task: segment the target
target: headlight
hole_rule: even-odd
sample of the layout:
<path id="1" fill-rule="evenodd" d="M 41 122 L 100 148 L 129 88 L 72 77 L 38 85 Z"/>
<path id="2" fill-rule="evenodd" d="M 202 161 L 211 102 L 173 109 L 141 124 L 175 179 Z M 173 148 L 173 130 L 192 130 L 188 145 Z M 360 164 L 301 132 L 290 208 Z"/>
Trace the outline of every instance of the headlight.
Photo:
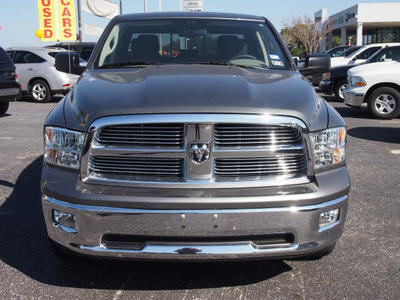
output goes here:
<path id="1" fill-rule="evenodd" d="M 326 72 L 328 73 L 324 73 L 322 76 L 322 81 L 330 81 L 331 74 L 329 73 L 331 72 Z"/>
<path id="2" fill-rule="evenodd" d="M 351 86 L 355 87 L 359 87 L 366 86 L 367 84 L 365 80 L 360 76 L 348 76 L 348 84 Z"/>
<path id="3" fill-rule="evenodd" d="M 336 128 L 328 129 L 321 131 L 311 133 L 311 139 L 313 147 L 314 160 L 314 164 L 315 170 L 317 170 L 327 166 L 331 166 L 345 161 L 346 130 L 346 127 L 338 127 Z"/>
<path id="4" fill-rule="evenodd" d="M 49 127 L 45 127 L 44 137 L 45 141 L 44 160 L 46 162 L 64 166 L 72 168 L 79 169 L 80 165 L 81 155 L 86 135 L 83 133 L 55 127 L 47 126 Z"/>

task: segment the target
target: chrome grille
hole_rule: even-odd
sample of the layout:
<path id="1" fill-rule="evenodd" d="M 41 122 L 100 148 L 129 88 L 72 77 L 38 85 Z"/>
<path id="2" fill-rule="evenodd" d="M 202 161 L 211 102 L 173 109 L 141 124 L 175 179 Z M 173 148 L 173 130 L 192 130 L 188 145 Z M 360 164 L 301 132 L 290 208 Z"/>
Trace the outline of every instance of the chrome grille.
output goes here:
<path id="1" fill-rule="evenodd" d="M 174 148 L 182 149 L 184 145 L 184 128 L 183 124 L 125 124 L 123 125 L 114 125 L 106 126 L 100 129 L 96 136 L 97 143 L 107 145 L 121 145 L 138 148 L 147 147 Z"/>
<path id="2" fill-rule="evenodd" d="M 87 183 L 101 182 L 103 184 L 140 187 L 171 187 L 178 186 L 184 188 L 253 187 L 307 183 L 312 175 L 306 144 L 307 139 L 302 136 L 307 132 L 305 124 L 294 118 L 279 116 L 268 116 L 267 123 L 264 115 L 230 114 L 164 114 L 150 115 L 143 115 L 106 117 L 96 120 L 91 126 L 91 130 L 88 135 L 88 143 L 82 156 L 81 171 L 82 180 Z M 207 160 L 198 160 L 199 155 L 207 154 Z"/>
<path id="3" fill-rule="evenodd" d="M 259 124 L 218 124 L 214 126 L 215 142 L 215 148 L 234 147 L 240 148 L 241 147 L 286 147 L 298 144 L 301 140 L 301 133 L 296 128 L 287 126 L 275 126 Z"/>
<path id="4" fill-rule="evenodd" d="M 97 156 L 91 155 L 89 159 L 89 169 L 92 174 L 96 174 L 96 177 L 100 178 L 119 179 L 123 178 L 126 180 L 144 180 L 157 181 L 161 180 L 172 181 L 182 181 L 184 174 L 184 159 L 158 158 L 159 159 L 144 158 L 129 158 L 105 156 Z"/>
<path id="5" fill-rule="evenodd" d="M 302 173 L 306 170 L 307 162 L 305 155 L 297 155 L 295 156 L 282 156 L 270 158 L 249 158 L 241 159 L 235 158 L 219 159 L 215 159 L 215 179 L 219 181 L 223 180 L 227 181 L 236 180 L 251 180 L 266 179 L 270 177 L 284 175 L 288 177 L 297 175 Z"/>

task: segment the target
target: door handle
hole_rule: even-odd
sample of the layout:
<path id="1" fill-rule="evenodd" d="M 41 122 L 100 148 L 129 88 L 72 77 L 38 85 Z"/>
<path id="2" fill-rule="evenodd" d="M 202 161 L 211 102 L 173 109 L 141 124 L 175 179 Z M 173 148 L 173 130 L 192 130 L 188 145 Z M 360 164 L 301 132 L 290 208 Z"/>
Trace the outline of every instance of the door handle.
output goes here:
<path id="1" fill-rule="evenodd" d="M 33 70 L 32 66 L 31 68 L 29 68 L 26 70 L 32 71 Z"/>

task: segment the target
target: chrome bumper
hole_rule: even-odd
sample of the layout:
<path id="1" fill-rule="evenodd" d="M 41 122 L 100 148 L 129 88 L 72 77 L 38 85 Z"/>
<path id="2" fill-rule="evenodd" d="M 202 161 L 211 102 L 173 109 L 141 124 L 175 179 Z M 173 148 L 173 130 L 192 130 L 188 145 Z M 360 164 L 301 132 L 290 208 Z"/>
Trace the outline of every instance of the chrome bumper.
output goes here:
<path id="1" fill-rule="evenodd" d="M 135 259 L 178 260 L 219 260 L 269 258 L 288 258 L 311 254 L 327 247 L 339 239 L 342 233 L 347 212 L 348 196 L 344 196 L 334 200 L 315 205 L 250 209 L 194 210 L 160 210 L 138 209 L 91 206 L 67 203 L 42 195 L 42 202 L 48 233 L 51 239 L 68 249 L 81 254 L 93 256 Z M 253 242 L 251 237 L 257 235 L 273 235 L 286 234 L 293 236 L 293 241 L 284 243 L 279 241 L 261 245 Z M 133 236 L 148 237 L 138 249 L 136 243 L 104 243 L 104 237 L 111 234 L 117 236 Z M 67 228 L 55 222 L 52 215 L 54 209 L 75 215 L 75 228 Z M 338 221 L 325 227 L 319 228 L 319 217 L 320 213 L 340 208 L 340 216 Z M 160 237 L 168 237 L 168 241 L 160 240 Z M 214 237 L 216 242 L 210 242 Z"/>
<path id="2" fill-rule="evenodd" d="M 344 104 L 355 107 L 361 107 L 363 103 L 365 95 L 364 93 L 359 93 L 352 91 L 349 88 L 344 91 Z"/>

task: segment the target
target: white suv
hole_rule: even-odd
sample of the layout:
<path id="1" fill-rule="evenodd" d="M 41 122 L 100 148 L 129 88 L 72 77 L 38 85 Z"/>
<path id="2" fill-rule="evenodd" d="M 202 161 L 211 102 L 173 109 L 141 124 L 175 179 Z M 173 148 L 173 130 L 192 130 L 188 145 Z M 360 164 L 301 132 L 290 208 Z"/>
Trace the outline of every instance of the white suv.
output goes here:
<path id="1" fill-rule="evenodd" d="M 400 115 L 400 63 L 394 59 L 394 61 L 373 63 L 355 67 L 348 70 L 348 81 L 349 87 L 344 90 L 344 103 L 350 106 L 360 108 L 364 102 L 366 102 L 371 113 L 378 118 L 385 119 L 393 119 Z"/>
<path id="2" fill-rule="evenodd" d="M 51 100 L 52 95 L 57 94 L 65 94 L 73 87 L 74 87 L 79 76 L 73 74 L 69 74 L 58 71 L 54 68 L 55 62 L 55 56 L 58 52 L 67 50 L 50 48 L 28 47 L 14 47 L 12 48 L 7 48 L 6 51 L 13 61 L 17 69 L 22 90 L 23 93 L 30 94 L 35 102 L 47 102 Z"/>
<path id="3" fill-rule="evenodd" d="M 382 48 L 388 46 L 399 46 L 400 44 L 400 43 L 380 43 L 378 44 L 371 44 L 362 46 L 356 51 L 348 55 L 339 55 L 341 56 L 331 58 L 331 68 L 338 66 L 350 64 L 360 64 L 364 62 L 375 53 Z M 345 54 L 345 52 L 341 53 Z"/>

